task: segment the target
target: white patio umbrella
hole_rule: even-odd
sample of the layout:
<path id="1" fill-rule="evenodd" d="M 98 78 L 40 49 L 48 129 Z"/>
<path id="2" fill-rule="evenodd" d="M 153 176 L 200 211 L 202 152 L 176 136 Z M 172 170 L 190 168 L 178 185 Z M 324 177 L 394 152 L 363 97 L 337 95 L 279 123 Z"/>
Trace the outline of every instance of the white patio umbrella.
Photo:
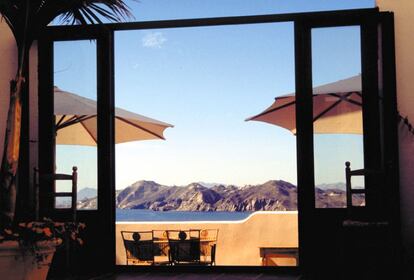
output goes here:
<path id="1" fill-rule="evenodd" d="M 56 144 L 63 145 L 73 145 L 96 146 L 97 140 L 97 107 L 96 101 L 62 90 L 55 86 L 54 89 L 54 111 L 56 118 Z M 173 127 L 173 125 L 150 118 L 131 112 L 117 108 L 115 110 L 115 143 L 121 143 L 140 140 L 161 139 L 165 139 L 163 133 L 166 128 Z"/>
<path id="2" fill-rule="evenodd" d="M 361 83 L 361 76 L 357 75 L 346 79 L 323 85 L 313 88 L 313 111 L 314 133 L 325 134 L 362 134 L 363 130 L 362 123 L 362 106 Z M 295 93 L 276 97 L 272 105 L 261 113 L 246 119 L 246 121 L 261 121 L 280 126 L 296 134 Z"/>

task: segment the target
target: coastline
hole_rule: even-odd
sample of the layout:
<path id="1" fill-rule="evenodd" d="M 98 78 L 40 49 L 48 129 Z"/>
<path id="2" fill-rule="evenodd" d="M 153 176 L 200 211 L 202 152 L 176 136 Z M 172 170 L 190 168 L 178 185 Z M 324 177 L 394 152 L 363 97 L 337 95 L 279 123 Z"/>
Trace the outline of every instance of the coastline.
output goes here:
<path id="1" fill-rule="evenodd" d="M 227 223 L 225 224 L 232 223 L 244 223 L 248 221 L 248 220 L 256 215 L 276 214 L 281 215 L 298 215 L 298 211 L 256 211 L 250 213 L 246 218 L 238 220 L 182 220 L 178 220 L 158 221 L 160 220 L 154 221 L 116 221 L 116 224 L 161 224 L 159 223 L 166 224 L 178 224 L 176 223 L 185 224 L 192 224 L 196 223 L 203 224 L 210 224 Z M 215 211 L 210 212 L 206 211 L 199 211 L 206 213 L 215 213 Z M 194 213 L 193 211 L 189 211 L 187 212 Z M 159 211 L 163 214 L 165 212 Z"/>

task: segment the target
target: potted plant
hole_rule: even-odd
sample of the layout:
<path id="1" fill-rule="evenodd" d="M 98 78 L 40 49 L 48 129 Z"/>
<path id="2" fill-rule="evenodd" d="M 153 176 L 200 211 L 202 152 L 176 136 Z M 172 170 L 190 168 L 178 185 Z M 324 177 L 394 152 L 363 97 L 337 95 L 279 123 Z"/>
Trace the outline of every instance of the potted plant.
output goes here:
<path id="1" fill-rule="evenodd" d="M 55 222 L 46 218 L 42 221 L 34 222 L 23 222 L 12 228 L 5 228 L 0 234 L 0 270 L 5 278 L 1 279 L 46 279 L 47 274 L 54 254 L 56 249 L 66 243 L 74 243 L 71 245 L 82 245 L 83 243 L 81 236 L 85 228 L 85 224 L 72 222 Z"/>

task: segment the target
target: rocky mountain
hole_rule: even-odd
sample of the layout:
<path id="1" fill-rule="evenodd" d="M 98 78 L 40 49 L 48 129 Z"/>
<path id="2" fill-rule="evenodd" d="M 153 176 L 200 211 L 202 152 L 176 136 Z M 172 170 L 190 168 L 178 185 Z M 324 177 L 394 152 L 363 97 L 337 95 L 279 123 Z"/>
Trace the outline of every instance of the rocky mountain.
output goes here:
<path id="1" fill-rule="evenodd" d="M 79 191 L 78 194 L 77 209 L 81 209 L 88 210 L 98 209 L 97 198 L 96 193 L 96 189 L 93 189 L 95 193 L 95 196 L 91 197 L 87 197 L 82 199 L 79 198 Z M 120 191 L 116 191 L 116 196 L 118 195 Z"/>
<path id="2" fill-rule="evenodd" d="M 223 199 L 217 203 L 217 210 L 222 211 L 246 211 L 269 210 L 288 211 L 297 209 L 297 191 L 295 186 L 287 182 L 279 180 L 272 180 L 260 185 L 249 185 L 242 188 L 233 187 L 229 189 L 218 188 L 216 189 L 222 191 Z"/>
<path id="3" fill-rule="evenodd" d="M 118 208 L 127 209 L 149 209 L 162 211 L 175 210 L 202 211 L 213 211 L 215 210 L 213 206 L 221 197 L 219 193 L 198 183 L 192 183 L 185 187 L 173 186 L 164 186 L 151 181 L 138 181 L 120 192 L 116 199 L 116 204 Z"/>
<path id="4" fill-rule="evenodd" d="M 86 187 L 79 190 L 78 189 L 77 196 L 77 200 L 78 208 L 79 208 L 81 204 L 83 209 L 91 209 L 92 205 L 89 205 L 89 203 L 83 203 L 85 200 L 85 202 L 89 200 L 96 200 L 97 193 L 97 189 L 95 188 Z M 58 208 L 66 208 L 71 207 L 71 198 L 69 197 L 60 197 L 60 199 L 56 202 Z M 96 206 L 96 201 L 95 204 Z"/>
<path id="5" fill-rule="evenodd" d="M 120 191 L 117 191 L 116 200 L 116 207 L 122 209 L 150 209 L 156 211 L 168 211 L 172 210 L 183 211 L 248 211 L 269 210 L 286 211 L 297 210 L 297 187 L 290 183 L 280 180 L 271 180 L 262 184 L 240 187 L 232 185 L 226 185 L 218 184 L 206 187 L 203 183 L 192 183 L 186 186 L 165 186 L 152 181 L 148 181 L 140 180 Z M 329 208 L 333 207 L 338 208 L 345 207 L 346 201 L 346 194 L 340 184 L 333 184 L 315 188 L 316 207 L 321 208 Z M 91 206 L 96 206 L 96 198 L 82 200 L 78 205 L 78 208 L 87 208 Z M 362 196 L 354 199 L 356 205 L 363 205 L 364 201 Z"/>
<path id="6" fill-rule="evenodd" d="M 346 206 L 346 191 L 342 189 L 332 188 L 323 189 L 316 186 L 315 191 L 315 204 L 316 208 L 342 208 Z M 353 195 L 353 206 L 364 206 L 365 202 L 364 195 L 360 194 Z"/>
<path id="7" fill-rule="evenodd" d="M 83 200 L 78 200 L 77 203 L 77 209 L 78 209 L 90 210 L 97 209 L 97 197 L 92 197 L 94 198 L 87 198 Z"/>
<path id="8" fill-rule="evenodd" d="M 219 184 L 212 187 L 206 187 L 198 183 L 193 183 L 183 187 L 171 186 L 165 186 L 149 181 L 139 181 L 128 187 L 119 193 L 116 204 L 118 208 L 125 209 L 150 209 L 160 211 L 176 210 L 183 211 L 246 211 L 269 210 L 297 210 L 296 197 L 296 187 L 288 182 L 272 180 L 260 185 L 251 185 L 241 188 L 230 185 L 227 186 Z"/>

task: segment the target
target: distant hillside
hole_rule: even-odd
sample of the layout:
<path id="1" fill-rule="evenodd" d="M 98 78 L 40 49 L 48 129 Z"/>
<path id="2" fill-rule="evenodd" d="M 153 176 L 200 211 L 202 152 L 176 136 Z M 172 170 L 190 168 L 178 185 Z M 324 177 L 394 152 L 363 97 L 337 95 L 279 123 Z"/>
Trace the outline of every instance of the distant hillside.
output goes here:
<path id="1" fill-rule="evenodd" d="M 96 189 L 93 189 L 95 193 L 95 196 L 88 198 L 79 199 L 79 191 L 78 194 L 77 209 L 98 209 L 96 191 Z M 120 191 L 116 191 L 115 195 L 117 196 L 118 195 Z"/>
<path id="2" fill-rule="evenodd" d="M 324 190 L 332 190 L 336 189 L 337 190 L 345 190 L 346 188 L 346 187 L 345 183 L 341 182 L 337 182 L 339 183 L 320 184 L 315 187 Z"/>
<path id="3" fill-rule="evenodd" d="M 149 209 L 157 211 L 168 211 L 172 210 L 185 211 L 256 211 L 261 210 L 288 211 L 297 210 L 297 187 L 290 183 L 280 180 L 271 180 L 262 184 L 240 187 L 232 185 L 226 185 L 218 184 L 206 186 L 202 183 L 192 183 L 186 186 L 169 186 L 161 185 L 153 181 L 147 181 L 141 180 L 116 193 L 116 207 L 122 209 Z M 346 199 L 343 183 L 325 185 L 315 188 L 316 206 L 317 208 L 345 207 Z M 92 206 L 96 206 L 96 198 L 91 198 L 78 203 L 78 208 L 87 208 Z M 361 205 L 364 203 L 363 198 L 358 196 L 354 199 L 356 205 Z"/>
<path id="4" fill-rule="evenodd" d="M 93 198 L 97 196 L 97 190 L 96 188 L 92 188 L 86 187 L 87 188 L 83 188 L 79 190 L 78 189 L 77 198 L 79 200 L 84 200 L 89 198 Z"/>

